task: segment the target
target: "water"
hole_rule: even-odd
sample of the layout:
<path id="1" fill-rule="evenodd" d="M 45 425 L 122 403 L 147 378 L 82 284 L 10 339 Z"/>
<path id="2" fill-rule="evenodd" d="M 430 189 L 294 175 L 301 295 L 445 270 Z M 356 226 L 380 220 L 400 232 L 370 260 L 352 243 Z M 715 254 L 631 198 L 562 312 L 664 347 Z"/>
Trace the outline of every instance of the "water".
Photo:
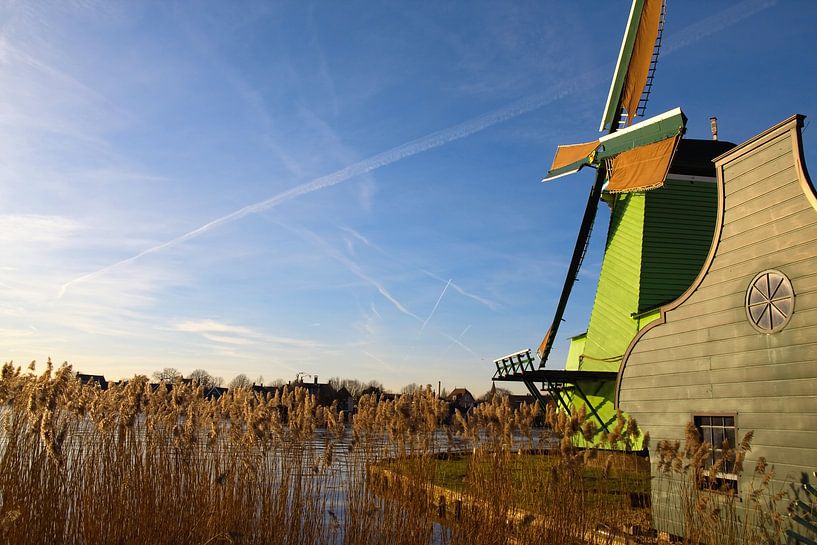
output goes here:
<path id="1" fill-rule="evenodd" d="M 266 452 L 259 449 L 258 454 L 269 458 L 265 463 L 274 465 L 289 464 L 288 469 L 295 469 L 302 482 L 302 489 L 318 495 L 299 501 L 318 502 L 323 511 L 323 523 L 328 532 L 329 542 L 338 545 L 343 544 L 346 519 L 349 514 L 349 493 L 351 484 L 363 485 L 362 480 L 365 476 L 365 461 L 384 460 L 396 457 L 400 451 L 398 445 L 384 434 L 362 445 L 355 443 L 351 430 L 347 428 L 340 438 L 325 429 L 318 429 L 308 441 L 282 444 Z M 70 477 L 76 466 L 71 467 L 77 450 L 88 447 L 88 443 L 98 436 L 93 423 L 88 419 L 73 429 L 63 446 L 66 462 L 64 469 Z M 450 436 L 441 430 L 437 430 L 430 439 L 429 443 L 432 453 L 458 455 L 469 454 L 474 447 L 471 439 Z M 200 444 L 192 450 L 199 456 L 217 456 L 228 454 L 230 448 L 225 439 L 207 447 L 202 434 Z M 431 545 L 444 545 L 450 538 L 450 529 L 440 520 L 431 523 L 429 531 Z M 557 444 L 545 430 L 534 430 L 534 445 L 540 448 Z M 138 419 L 131 430 L 131 438 L 137 442 L 145 440 L 146 434 L 143 419 Z M 381 517 L 389 499 L 375 496 L 373 499 Z M 4 455 L 8 439 L 5 432 L 0 432 L 0 456 Z M 516 435 L 513 440 L 517 447 L 527 445 L 528 438 Z M 327 445 L 332 445 L 331 463 L 325 463 Z M 166 448 L 175 449 L 170 440 Z M 7 409 L 0 409 L 1 418 Z M 185 421 L 181 418 L 178 425 L 183 425 Z M 285 428 L 283 432 L 285 437 L 289 430 Z M 364 448 L 369 449 L 367 453 L 360 452 Z M 484 435 L 479 442 L 485 442 Z"/>

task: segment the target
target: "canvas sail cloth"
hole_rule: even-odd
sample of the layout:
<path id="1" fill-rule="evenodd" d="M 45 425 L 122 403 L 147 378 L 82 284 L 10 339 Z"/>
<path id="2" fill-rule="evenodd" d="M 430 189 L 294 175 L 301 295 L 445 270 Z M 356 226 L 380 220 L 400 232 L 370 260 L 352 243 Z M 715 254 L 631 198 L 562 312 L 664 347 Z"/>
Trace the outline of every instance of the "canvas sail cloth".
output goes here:
<path id="1" fill-rule="evenodd" d="M 680 133 L 675 136 L 623 152 L 613 157 L 609 162 L 607 193 L 619 193 L 650 190 L 663 186 L 670 167 L 671 161 L 680 140 Z"/>
<path id="2" fill-rule="evenodd" d="M 550 168 L 548 172 L 548 178 L 552 179 L 576 172 L 586 165 L 592 164 L 593 162 L 596 150 L 599 146 L 599 140 L 590 142 L 577 144 L 561 145 L 557 147 L 557 151 Z"/>
<path id="3" fill-rule="evenodd" d="M 662 24 L 662 16 L 665 0 L 633 0 L 632 7 L 601 122 L 600 131 L 611 128 L 618 123 L 622 108 L 626 113 L 626 125 L 632 124 L 647 83 L 653 58 L 657 56 L 660 45 L 658 38 Z"/>
<path id="4" fill-rule="evenodd" d="M 638 105 L 645 87 L 654 50 L 660 22 L 663 0 L 645 0 L 641 14 L 631 56 L 622 91 L 621 105 L 627 112 L 627 125 L 631 124 L 637 110 Z"/>
<path id="5" fill-rule="evenodd" d="M 548 329 L 544 337 L 537 350 L 537 355 L 539 356 L 540 360 L 544 357 L 546 348 L 551 335 L 551 328 Z"/>
<path id="6" fill-rule="evenodd" d="M 612 193 L 635 191 L 641 191 L 662 186 L 686 124 L 686 117 L 680 108 L 676 108 L 632 126 L 601 137 L 598 141 L 558 146 L 552 165 L 543 181 L 549 181 L 577 171 L 584 166 L 598 167 L 605 164 L 607 168 L 608 185 L 604 189 Z"/>

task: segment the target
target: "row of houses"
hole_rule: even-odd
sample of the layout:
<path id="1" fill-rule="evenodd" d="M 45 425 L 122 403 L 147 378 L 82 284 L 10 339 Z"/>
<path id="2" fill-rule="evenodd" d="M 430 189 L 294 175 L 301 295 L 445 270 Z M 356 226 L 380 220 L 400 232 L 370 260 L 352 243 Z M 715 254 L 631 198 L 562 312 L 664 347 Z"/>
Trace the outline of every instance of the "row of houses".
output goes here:
<path id="1" fill-rule="evenodd" d="M 305 382 L 301 380 L 288 382 L 286 386 L 269 386 L 253 383 L 250 388 L 254 392 L 261 395 L 271 396 L 286 387 L 291 388 L 303 388 L 310 394 L 315 396 L 321 405 L 329 406 L 336 401 L 343 407 L 353 407 L 354 397 L 343 387 L 337 390 L 329 383 L 319 383 L 317 376 L 313 382 Z M 106 390 L 113 384 L 119 385 L 127 382 L 126 380 L 114 381 L 108 381 L 103 375 L 76 373 L 76 377 L 81 383 L 96 385 L 102 390 Z M 183 384 L 189 386 L 196 386 L 193 378 L 179 378 L 173 381 L 151 382 L 150 386 L 154 391 L 161 387 L 171 389 L 177 384 Z M 225 387 L 213 385 L 204 388 L 204 396 L 209 399 L 218 399 L 230 390 Z"/>
<path id="2" fill-rule="evenodd" d="M 340 408 L 350 414 L 355 412 L 357 400 L 366 395 L 372 395 L 378 402 L 393 401 L 401 395 L 384 391 L 379 388 L 371 386 L 364 389 L 356 396 L 351 394 L 347 388 L 343 387 L 336 389 L 329 383 L 320 383 L 317 375 L 311 383 L 301 380 L 288 382 L 287 385 L 266 385 L 253 383 L 251 387 L 252 391 L 262 396 L 273 396 L 284 388 L 302 388 L 315 397 L 321 406 L 330 406 L 336 402 Z M 469 411 L 484 401 L 478 401 L 467 388 L 456 388 L 442 398 L 449 403 L 450 412 L 458 411 L 464 413 Z M 81 383 L 97 385 L 101 390 L 107 390 L 112 384 L 121 384 L 127 381 L 108 381 L 104 375 L 77 373 L 76 376 Z M 209 399 L 217 399 L 228 392 L 228 388 L 214 385 L 204 389 L 204 396 Z M 172 388 L 177 383 L 194 386 L 194 379 L 182 378 L 175 382 L 156 382 L 149 384 L 154 391 L 161 387 Z M 510 395 L 509 399 L 512 406 L 517 409 L 522 403 L 534 403 L 535 399 L 528 395 Z M 487 398 L 489 399 L 496 393 L 493 387 Z"/>

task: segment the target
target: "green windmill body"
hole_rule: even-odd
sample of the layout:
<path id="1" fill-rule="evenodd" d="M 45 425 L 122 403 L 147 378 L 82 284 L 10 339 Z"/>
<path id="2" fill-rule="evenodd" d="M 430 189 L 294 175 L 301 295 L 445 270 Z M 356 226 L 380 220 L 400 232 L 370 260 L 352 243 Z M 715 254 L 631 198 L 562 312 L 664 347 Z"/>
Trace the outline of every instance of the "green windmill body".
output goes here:
<path id="1" fill-rule="evenodd" d="M 599 371 L 613 374 L 599 380 L 579 380 L 568 389 L 555 385 L 553 395 L 562 395 L 572 410 L 587 404 L 587 414 L 598 413 L 599 423 L 611 424 L 617 415 L 614 407 L 615 383 L 623 355 L 636 334 L 659 315 L 659 306 L 679 297 L 692 283 L 700 271 L 709 251 L 716 222 L 717 196 L 713 158 L 733 147 L 732 143 L 704 140 L 681 140 L 663 186 L 654 190 L 614 194 L 604 193 L 602 197 L 610 207 L 611 212 L 603 261 L 594 302 L 586 332 L 571 338 L 565 369 L 569 371 Z"/>
<path id="2" fill-rule="evenodd" d="M 633 125 L 634 117 L 643 113 L 651 87 L 661 41 L 665 5 L 659 0 L 634 0 L 601 126 L 610 132 L 593 142 L 560 147 L 544 182 L 590 167 L 598 169 L 553 322 L 538 350 L 539 363 L 528 349 L 497 359 L 494 380 L 521 381 L 543 406 L 551 402 L 568 414 L 583 409 L 601 432 L 610 431 L 616 416 L 614 404 L 616 380 L 624 353 L 641 328 L 658 316 L 658 306 L 678 297 L 690 286 L 700 270 L 709 249 L 716 221 L 717 197 L 713 159 L 734 145 L 716 140 L 683 140 L 687 118 L 679 108 Z M 565 369 L 545 369 L 575 279 L 586 251 L 599 200 L 607 203 L 611 212 L 604 255 L 596 295 L 586 332 L 571 338 Z"/>

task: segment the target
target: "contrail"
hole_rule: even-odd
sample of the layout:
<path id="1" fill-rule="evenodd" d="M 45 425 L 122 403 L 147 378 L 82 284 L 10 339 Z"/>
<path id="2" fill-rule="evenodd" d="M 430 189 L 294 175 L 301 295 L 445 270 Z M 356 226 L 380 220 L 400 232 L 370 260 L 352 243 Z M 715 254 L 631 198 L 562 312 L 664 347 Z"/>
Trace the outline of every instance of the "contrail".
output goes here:
<path id="1" fill-rule="evenodd" d="M 491 310 L 496 311 L 498 307 L 496 303 L 480 296 L 467 291 L 456 283 L 449 280 L 451 282 L 450 287 L 462 295 L 472 299 L 482 304 Z M 420 269 L 420 271 L 430 277 L 442 282 L 443 278 L 425 269 Z"/>
<path id="2" fill-rule="evenodd" d="M 568 82 L 555 85 L 544 92 L 521 99 L 500 109 L 446 129 L 441 130 L 365 159 L 332 173 L 294 187 L 267 199 L 244 207 L 220 217 L 184 234 L 158 245 L 149 248 L 135 255 L 73 279 L 62 285 L 58 297 L 62 298 L 69 286 L 92 279 L 113 269 L 133 262 L 147 255 L 172 247 L 201 235 L 215 228 L 243 218 L 248 215 L 263 212 L 290 200 L 315 191 L 329 187 L 412 156 L 466 137 L 497 124 L 542 107 L 561 98 L 574 90 L 597 84 L 601 80 L 597 69 Z"/>
<path id="3" fill-rule="evenodd" d="M 357 231 L 351 228 L 343 226 L 339 226 L 340 229 L 348 233 L 367 246 L 373 249 L 382 255 L 402 265 L 407 266 L 416 267 L 416 266 L 396 257 L 379 246 Z M 467 291 L 450 279 L 450 287 L 464 296 L 474 300 L 494 311 L 499 306 L 495 303 L 482 297 Z M 423 268 L 417 268 L 417 270 L 429 277 L 441 282 L 445 281 L 444 279 L 430 271 Z"/>
<path id="4" fill-rule="evenodd" d="M 361 269 L 359 265 L 337 251 L 333 248 L 322 238 L 315 233 L 307 229 L 300 229 L 272 220 L 281 227 L 303 238 L 311 240 L 314 244 L 322 248 L 325 253 L 342 264 L 353 274 L 373 287 L 400 312 L 420 322 L 424 321 L 420 317 L 409 310 L 398 300 L 377 280 L 368 275 Z"/>
<path id="5" fill-rule="evenodd" d="M 241 208 L 211 221 L 195 229 L 161 244 L 149 248 L 135 255 L 73 279 L 62 285 L 57 298 L 61 298 L 71 285 L 92 279 L 117 267 L 131 263 L 145 256 L 176 245 L 199 236 L 215 228 L 232 222 L 251 214 L 262 212 L 302 195 L 332 186 L 404 159 L 466 137 L 554 102 L 576 90 L 588 88 L 609 80 L 608 72 L 598 67 L 567 81 L 563 81 L 553 85 L 544 91 L 518 100 L 502 108 L 387 150 L 334 172 L 297 186 L 267 199 Z M 684 37 L 667 44 L 665 55 L 687 46 L 746 17 L 774 5 L 777 0 L 747 0 L 739 5 L 726 9 L 680 31 L 678 35 Z"/>
<path id="6" fill-rule="evenodd" d="M 422 325 L 419 332 L 422 332 L 436 311 L 441 301 L 452 281 L 450 278 L 447 283 L 443 289 L 434 306 L 431 312 Z"/>
<path id="7" fill-rule="evenodd" d="M 667 42 L 661 51 L 661 55 L 665 56 L 735 24 L 739 21 L 777 4 L 777 0 L 747 0 L 738 4 L 714 14 L 688 26 L 676 33 L 671 33 Z"/>
<path id="8" fill-rule="evenodd" d="M 445 350 L 440 354 L 442 355 L 448 352 L 448 351 L 454 344 L 458 344 L 463 347 L 466 346 L 462 344 L 461 341 L 465 335 L 471 328 L 473 324 L 468 324 L 463 330 L 457 338 L 457 339 L 447 346 Z M 473 352 L 470 348 L 464 347 L 468 350 L 473 353 Z M 450 339 L 450 336 L 443 334 L 445 336 Z"/>
<path id="9" fill-rule="evenodd" d="M 362 353 L 378 362 L 384 368 L 388 371 L 393 371 L 397 370 L 393 366 L 385 362 L 384 360 L 365 350 L 361 350 Z"/>
<path id="10" fill-rule="evenodd" d="M 457 345 L 475 357 L 481 360 L 486 359 L 475 352 L 469 347 L 463 343 L 462 343 L 460 339 L 455 338 L 452 336 L 442 332 L 438 332 L 443 336 L 452 342 L 452 343 Z"/>
<path id="11" fill-rule="evenodd" d="M 421 332 L 435 312 L 447 289 L 453 283 L 450 279 L 440 295 L 429 317 L 424 321 L 418 316 L 410 311 L 387 290 L 380 282 L 369 276 L 354 262 L 334 249 L 322 238 L 308 229 L 300 229 L 281 223 L 283 222 L 272 220 L 279 226 L 303 238 L 311 240 L 315 244 L 323 249 L 327 254 L 341 263 L 351 272 L 377 289 L 380 294 L 391 303 L 398 310 L 404 314 L 422 323 Z M 437 330 L 436 332 L 476 357 L 485 360 L 460 340 L 471 327 L 470 323 L 462 332 L 458 339 L 442 331 Z M 376 315 L 381 317 L 372 304 L 371 308 Z"/>

